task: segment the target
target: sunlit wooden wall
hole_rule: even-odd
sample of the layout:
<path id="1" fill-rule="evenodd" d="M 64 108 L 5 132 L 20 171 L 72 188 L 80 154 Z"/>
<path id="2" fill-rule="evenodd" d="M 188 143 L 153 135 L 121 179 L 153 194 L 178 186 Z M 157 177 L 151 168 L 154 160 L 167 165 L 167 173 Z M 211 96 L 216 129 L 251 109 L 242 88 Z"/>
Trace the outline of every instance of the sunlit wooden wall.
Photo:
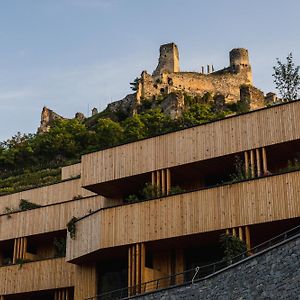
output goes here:
<path id="1" fill-rule="evenodd" d="M 75 266 L 64 261 L 64 258 L 53 259 L 29 263 L 21 265 L 15 265 L 4 267 L 0 267 L 0 295 L 5 295 L 19 293 L 23 293 L 33 291 L 37 291 L 57 288 L 74 287 L 74 278 Z"/>
<path id="2" fill-rule="evenodd" d="M 77 238 L 73 240 L 67 239 L 67 259 L 71 260 L 99 249 L 129 244 L 162 239 L 242 226 L 296 217 L 300 217 L 300 171 L 275 176 L 263 177 L 259 179 L 172 196 L 113 208 L 104 209 L 77 222 Z"/>
<path id="3" fill-rule="evenodd" d="M 266 146 L 287 141 L 295 140 L 300 138 L 300 102 L 292 102 L 285 105 L 271 107 L 263 110 L 256 111 L 246 114 L 224 119 L 219 121 L 136 142 L 85 155 L 82 158 L 81 168 L 82 184 L 86 186 L 139 174 L 172 167 L 180 165 L 212 158 Z"/>

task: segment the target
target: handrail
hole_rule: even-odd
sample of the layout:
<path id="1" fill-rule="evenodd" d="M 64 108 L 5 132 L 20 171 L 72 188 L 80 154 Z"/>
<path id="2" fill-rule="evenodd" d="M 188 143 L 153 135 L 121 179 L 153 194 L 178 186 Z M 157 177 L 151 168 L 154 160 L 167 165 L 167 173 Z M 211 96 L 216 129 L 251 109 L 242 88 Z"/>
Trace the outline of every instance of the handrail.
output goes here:
<path id="1" fill-rule="evenodd" d="M 203 266 L 187 270 L 183 272 L 164 277 L 137 285 L 114 290 L 97 295 L 93 297 L 86 298 L 85 300 L 101 300 L 129 299 L 147 292 L 152 292 L 164 288 L 178 286 L 184 284 L 192 284 L 196 281 L 200 281 L 206 277 L 225 269 L 232 265 L 250 257 L 250 255 L 257 254 L 272 247 L 300 234 L 300 225 L 297 226 L 282 233 L 240 254 L 229 260 L 223 260 Z"/>

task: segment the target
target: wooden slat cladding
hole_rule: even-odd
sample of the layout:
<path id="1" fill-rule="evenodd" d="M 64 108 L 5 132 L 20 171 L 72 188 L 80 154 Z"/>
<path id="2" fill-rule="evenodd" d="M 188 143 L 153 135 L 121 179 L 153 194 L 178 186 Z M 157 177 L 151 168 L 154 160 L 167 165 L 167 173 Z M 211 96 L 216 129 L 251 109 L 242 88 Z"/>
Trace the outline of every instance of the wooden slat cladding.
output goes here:
<path id="1" fill-rule="evenodd" d="M 112 203 L 101 196 L 95 196 L 84 199 L 81 199 L 55 205 L 52 205 L 36 209 L 15 213 L 9 216 L 5 215 L 0 216 L 0 240 L 4 240 L 37 234 L 66 229 L 66 224 L 73 216 L 80 217 L 100 208 L 105 207 Z"/>
<path id="2" fill-rule="evenodd" d="M 16 265 L 4 267 L 0 267 L 0 294 L 4 295 L 27 292 L 69 287 L 74 286 L 74 276 L 75 266 L 64 261 L 64 257 L 55 259 L 46 260 L 23 264 L 22 266 Z"/>
<path id="3" fill-rule="evenodd" d="M 80 176 L 81 172 L 81 163 L 76 163 L 78 164 L 69 165 L 71 166 L 62 167 L 61 172 L 61 178 L 62 180 L 69 179 L 73 177 Z"/>
<path id="4" fill-rule="evenodd" d="M 164 198 L 112 208 L 102 210 L 83 219 L 76 223 L 76 240 L 67 240 L 67 260 L 71 260 L 99 249 L 168 238 L 204 232 L 248 225 L 296 217 L 300 217 L 300 171 L 275 176 L 263 177 L 259 179 L 177 195 L 169 196 Z"/>
<path id="5" fill-rule="evenodd" d="M 300 102 L 296 101 L 288 104 L 270 108 L 222 120 L 208 124 L 140 141 L 85 155 L 82 158 L 82 182 L 83 186 L 87 186 L 161 169 L 165 169 L 179 165 L 203 160 L 283 142 L 298 139 L 300 138 Z"/>
<path id="6" fill-rule="evenodd" d="M 63 289 L 55 290 L 54 295 L 54 300 L 70 300 L 71 298 L 71 290 L 69 288 L 65 288 Z"/>
<path id="7" fill-rule="evenodd" d="M 65 201 L 70 200 L 79 195 L 85 197 L 95 195 L 93 193 L 81 188 L 81 179 L 75 179 L 47 186 L 42 187 L 3 196 L 0 197 L 0 214 L 3 213 L 6 207 L 11 208 L 17 208 L 21 198 L 40 205 L 44 205 L 62 202 Z"/>
<path id="8" fill-rule="evenodd" d="M 129 246 L 128 251 L 128 284 L 129 290 L 128 292 L 130 296 L 141 293 L 142 291 L 141 287 L 140 285 L 145 282 L 145 246 L 143 243 L 139 243 L 134 245 Z"/>
<path id="9" fill-rule="evenodd" d="M 75 266 L 75 283 L 74 300 L 81 300 L 93 297 L 97 294 L 97 274 L 96 265 L 85 265 L 83 266 Z"/>

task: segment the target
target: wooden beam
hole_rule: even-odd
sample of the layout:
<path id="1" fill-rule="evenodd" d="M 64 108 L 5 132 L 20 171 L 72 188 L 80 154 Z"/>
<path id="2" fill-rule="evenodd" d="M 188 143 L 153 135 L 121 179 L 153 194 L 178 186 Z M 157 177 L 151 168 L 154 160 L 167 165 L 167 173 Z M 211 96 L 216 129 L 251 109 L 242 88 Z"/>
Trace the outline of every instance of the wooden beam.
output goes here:
<path id="1" fill-rule="evenodd" d="M 236 236 L 236 228 L 232 228 L 232 236 Z"/>
<path id="2" fill-rule="evenodd" d="M 20 238 L 18 238 L 15 240 L 16 244 L 16 253 L 15 260 L 17 263 L 18 258 L 19 260 L 20 252 Z"/>
<path id="3" fill-rule="evenodd" d="M 145 244 L 143 243 L 141 243 L 141 283 L 144 283 L 145 279 L 145 265 L 146 257 Z"/>
<path id="4" fill-rule="evenodd" d="M 245 235 L 246 245 L 248 252 L 251 248 L 251 243 L 250 234 L 250 230 L 248 226 L 245 226 Z"/>
<path id="5" fill-rule="evenodd" d="M 243 240 L 243 228 L 241 227 L 238 228 L 239 232 L 239 238 L 242 242 Z"/>
<path id="6" fill-rule="evenodd" d="M 128 251 L 128 287 L 131 288 L 132 284 L 132 253 L 131 253 L 132 251 L 131 246 L 129 246 Z M 129 291 L 129 296 L 131 295 L 131 291 L 129 289 L 128 293 Z"/>
<path id="7" fill-rule="evenodd" d="M 23 238 L 24 242 L 23 249 L 24 247 L 23 252 L 23 257 L 21 258 L 26 259 L 27 247 L 27 237 L 25 237 Z"/>
<path id="8" fill-rule="evenodd" d="M 254 150 L 250 150 L 250 157 L 251 173 L 251 178 L 254 178 L 255 176 L 255 170 L 254 155 Z"/>
<path id="9" fill-rule="evenodd" d="M 151 174 L 151 184 L 154 186 L 156 183 L 156 171 L 152 171 Z"/>
<path id="10" fill-rule="evenodd" d="M 266 175 L 267 175 L 268 170 L 267 163 L 267 156 L 265 147 L 262 148 L 262 153 L 263 169 L 263 174 Z"/>
<path id="11" fill-rule="evenodd" d="M 166 195 L 167 194 L 166 187 L 166 173 L 164 169 L 162 170 L 161 171 L 161 187 L 162 195 Z"/>
<path id="12" fill-rule="evenodd" d="M 17 239 L 14 239 L 14 243 L 13 258 L 13 264 L 17 263 L 16 262 L 17 250 Z"/>
<path id="13" fill-rule="evenodd" d="M 160 196 L 161 192 L 160 194 L 161 186 L 161 180 L 160 171 L 159 169 L 156 173 L 157 179 L 156 177 L 156 182 L 157 196 Z"/>
<path id="14" fill-rule="evenodd" d="M 132 266 L 131 273 L 132 283 L 131 281 L 132 290 L 132 294 L 135 294 L 136 277 L 135 270 L 135 245 L 132 245 L 131 258 L 132 262 L 131 266 Z"/>
<path id="15" fill-rule="evenodd" d="M 257 176 L 260 177 L 261 175 L 261 160 L 260 153 L 260 149 L 256 149 L 256 155 L 257 171 Z"/>
<path id="16" fill-rule="evenodd" d="M 169 194 L 171 187 L 171 174 L 170 169 L 166 169 L 167 175 L 167 187 L 166 185 L 167 189 L 167 194 Z"/>
<path id="17" fill-rule="evenodd" d="M 140 271 L 141 267 L 140 260 L 140 244 L 136 244 L 136 249 L 135 253 L 136 257 L 136 283 L 137 287 L 136 292 L 138 293 L 140 292 L 140 288 L 139 286 L 141 282 L 140 277 Z"/>
<path id="18" fill-rule="evenodd" d="M 249 176 L 249 156 L 247 151 L 244 152 L 245 169 L 245 177 L 248 178 Z"/>

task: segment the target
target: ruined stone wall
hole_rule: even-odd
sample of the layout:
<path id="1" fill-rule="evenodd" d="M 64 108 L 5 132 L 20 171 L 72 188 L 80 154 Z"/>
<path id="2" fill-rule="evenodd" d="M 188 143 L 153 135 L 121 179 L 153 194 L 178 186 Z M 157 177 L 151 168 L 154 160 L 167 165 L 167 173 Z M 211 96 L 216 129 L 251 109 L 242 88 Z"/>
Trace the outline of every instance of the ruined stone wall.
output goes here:
<path id="1" fill-rule="evenodd" d="M 152 76 L 145 71 L 142 74 L 137 93 L 137 102 L 139 103 L 141 99 L 152 99 L 161 94 L 167 94 L 174 92 L 181 91 L 188 94 L 196 96 L 202 96 L 206 93 L 210 93 L 213 95 L 222 94 L 225 98 L 225 102 L 237 102 L 240 98 L 240 86 L 245 85 L 253 86 L 251 66 L 249 60 L 248 50 L 243 48 L 236 48 L 231 50 L 229 54 L 229 67 L 212 73 L 207 74 L 194 72 L 179 72 L 179 58 L 177 46 L 173 43 L 160 46 L 160 52 L 159 63 Z M 259 93 L 255 95 L 261 97 Z M 256 91 L 253 91 L 253 97 Z"/>
<path id="2" fill-rule="evenodd" d="M 162 45 L 160 48 L 160 53 L 158 66 L 157 67 L 153 73 L 153 76 L 158 76 L 165 72 L 170 73 L 175 72 L 179 72 L 179 54 L 177 46 L 173 43 L 169 43 L 169 44 Z"/>
<path id="3" fill-rule="evenodd" d="M 162 76 L 155 78 L 145 72 L 142 76 L 140 97 L 150 99 L 154 96 L 158 96 L 162 93 L 167 93 L 181 91 L 193 95 L 198 95 L 202 96 L 208 92 L 213 95 L 220 94 L 225 95 L 225 102 L 235 102 L 240 99 L 240 85 L 251 85 L 251 79 L 249 76 L 249 71 L 246 69 L 238 73 L 226 72 L 218 72 L 207 74 L 192 72 L 164 73 Z"/>

